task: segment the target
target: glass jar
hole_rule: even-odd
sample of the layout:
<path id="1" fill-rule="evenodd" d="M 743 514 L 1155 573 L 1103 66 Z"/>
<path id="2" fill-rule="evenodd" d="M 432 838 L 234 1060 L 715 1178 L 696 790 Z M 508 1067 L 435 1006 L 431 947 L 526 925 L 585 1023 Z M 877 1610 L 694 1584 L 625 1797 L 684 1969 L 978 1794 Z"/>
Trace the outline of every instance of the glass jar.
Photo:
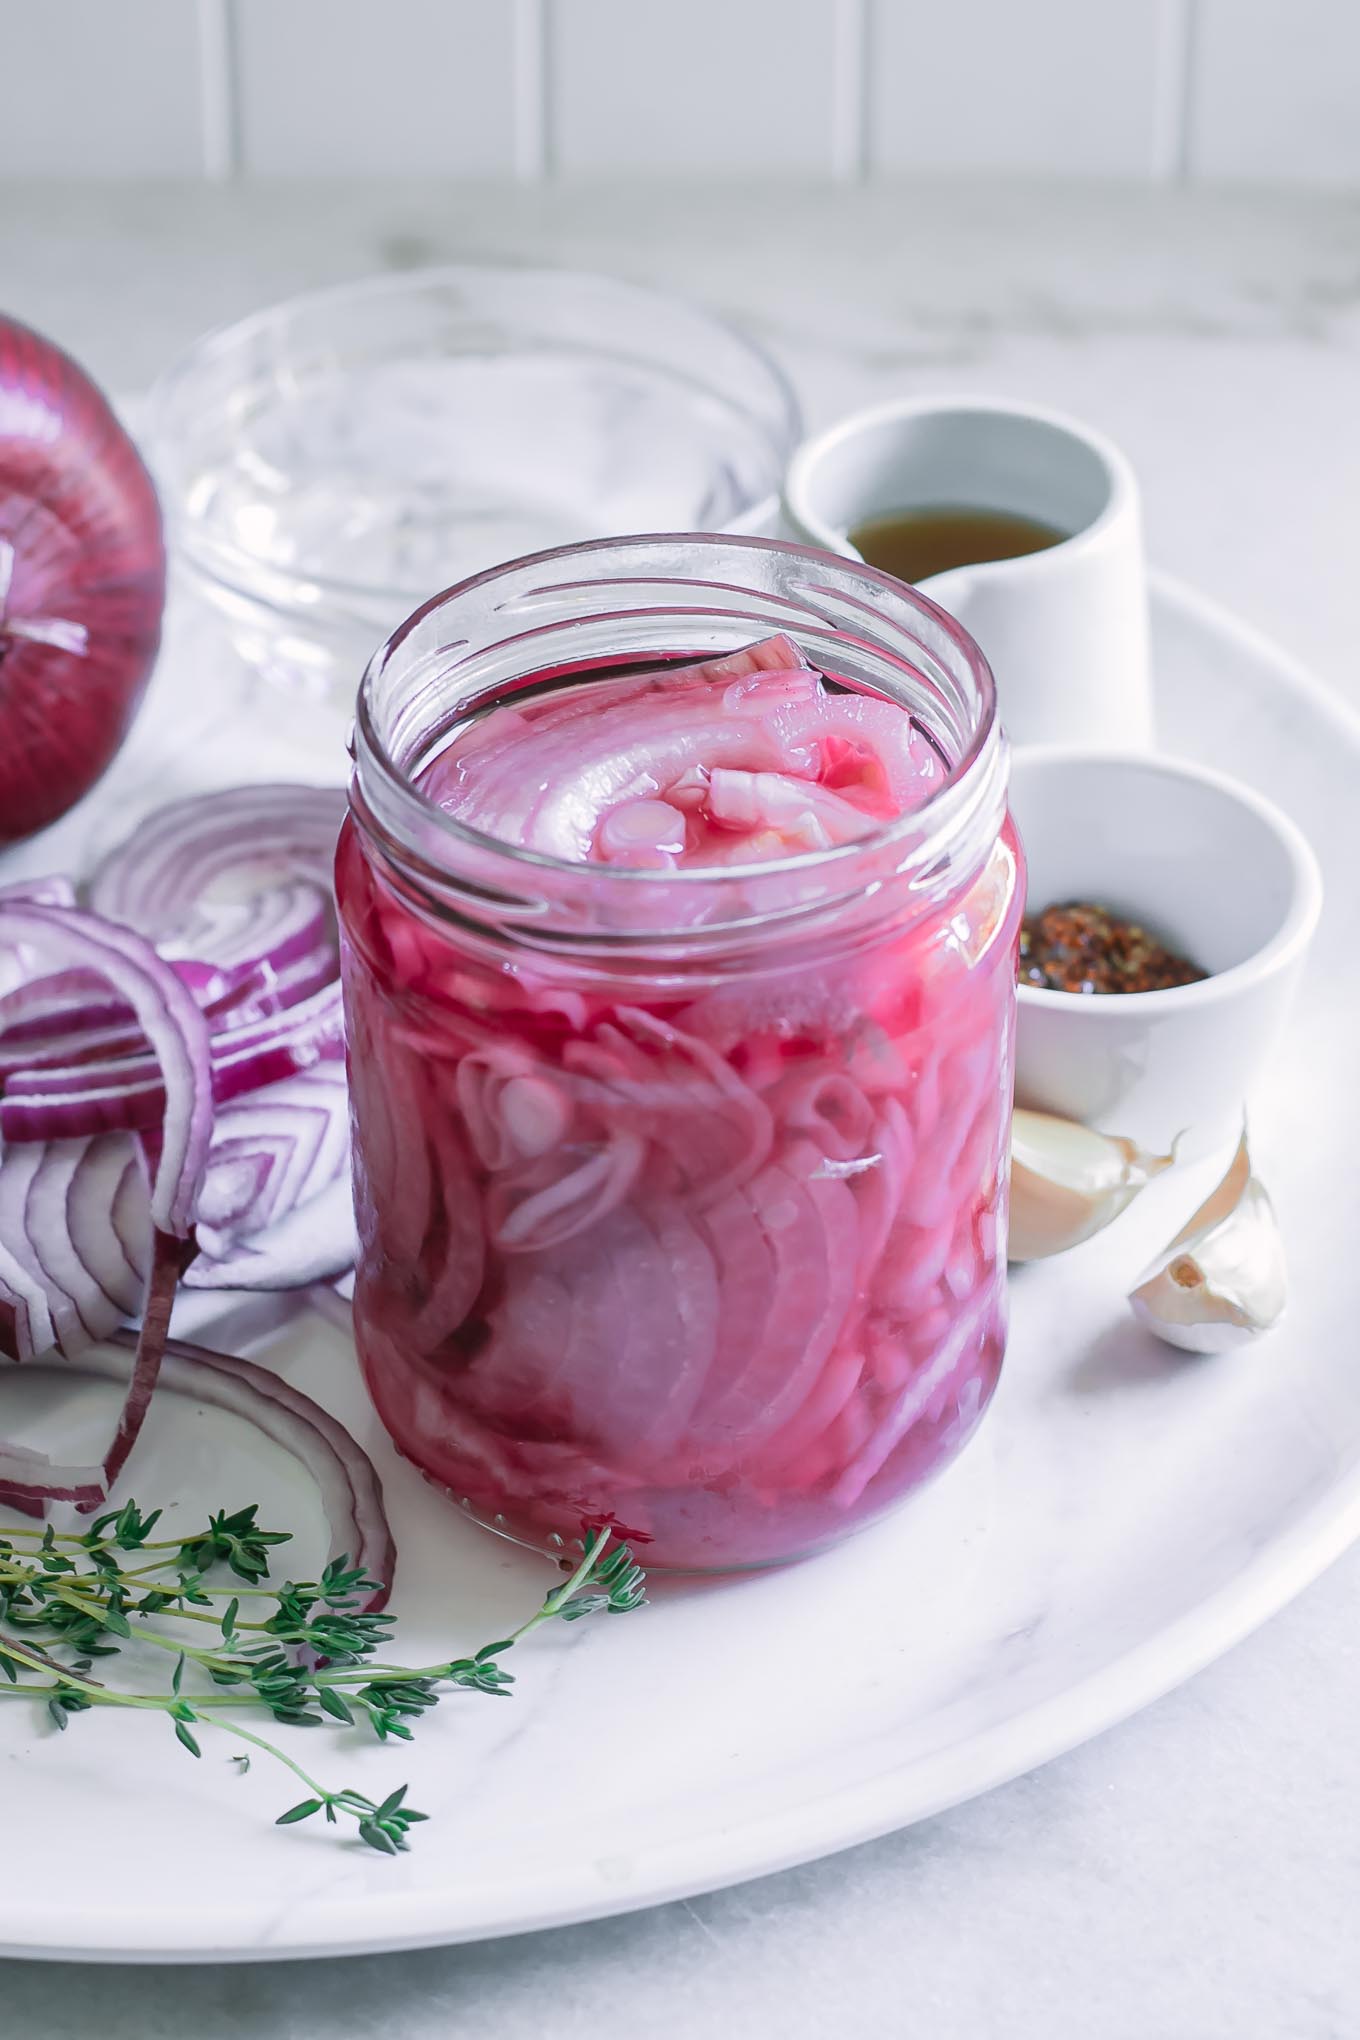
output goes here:
<path id="1" fill-rule="evenodd" d="M 374 655 L 360 693 L 350 811 L 337 856 L 361 1250 L 355 1297 L 356 1343 L 377 1410 L 403 1452 L 474 1517 L 515 1538 L 558 1550 L 588 1523 L 611 1523 L 653 1568 L 721 1570 L 789 1560 L 866 1523 L 956 1455 L 993 1395 L 1005 1341 L 1006 1170 L 1022 862 L 1005 810 L 1006 756 L 989 669 L 968 634 L 923 596 L 862 565 L 753 538 L 648 537 L 560 548 L 476 577 L 425 605 Z M 909 708 L 954 769 L 923 807 L 853 842 L 772 864 L 659 871 L 567 862 L 490 838 L 442 811 L 419 791 L 419 776 L 467 717 L 524 689 L 641 664 L 726 651 L 785 632 L 827 679 Z"/>

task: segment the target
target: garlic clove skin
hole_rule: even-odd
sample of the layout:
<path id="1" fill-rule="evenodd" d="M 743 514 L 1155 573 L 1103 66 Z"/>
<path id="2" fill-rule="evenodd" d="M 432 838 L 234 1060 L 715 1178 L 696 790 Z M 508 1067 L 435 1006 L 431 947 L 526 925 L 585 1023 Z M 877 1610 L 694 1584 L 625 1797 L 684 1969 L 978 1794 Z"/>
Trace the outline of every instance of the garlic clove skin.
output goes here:
<path id="1" fill-rule="evenodd" d="M 1128 1297 L 1135 1316 L 1159 1337 L 1182 1350 L 1203 1353 L 1223 1351 L 1245 1343 L 1272 1327 L 1285 1309 L 1287 1282 L 1283 1243 L 1268 1194 L 1253 1173 L 1245 1132 L 1231 1167 L 1221 1183 L 1145 1273 Z"/>
<path id="2" fill-rule="evenodd" d="M 1171 1165 L 1175 1155 L 1148 1155 L 1128 1139 L 1104 1134 L 1075 1121 L 1023 1108 L 1015 1110 L 1012 1121 L 1009 1261 L 1022 1262 L 1061 1253 L 1099 1232 L 1122 1212 L 1149 1180 Z"/>

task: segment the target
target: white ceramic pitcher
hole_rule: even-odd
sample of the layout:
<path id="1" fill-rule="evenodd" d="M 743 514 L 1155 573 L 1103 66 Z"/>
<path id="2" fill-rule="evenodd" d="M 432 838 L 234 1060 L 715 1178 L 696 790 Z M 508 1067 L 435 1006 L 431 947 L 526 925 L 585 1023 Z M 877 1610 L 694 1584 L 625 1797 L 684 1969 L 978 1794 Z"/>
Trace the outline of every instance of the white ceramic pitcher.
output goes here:
<path id="1" fill-rule="evenodd" d="M 907 509 L 950 506 L 1004 512 L 1049 524 L 1065 534 L 1059 543 L 1025 556 L 951 568 L 922 580 L 921 588 L 966 626 L 982 647 L 996 675 L 1002 717 L 1013 743 L 1096 743 L 1130 750 L 1146 747 L 1152 738 L 1146 582 L 1138 487 L 1129 464 L 1117 448 L 1072 420 L 1032 406 L 983 398 L 898 400 L 851 416 L 800 446 L 787 471 L 781 511 L 787 537 L 846 556 L 860 557 L 846 534 L 867 521 Z"/>

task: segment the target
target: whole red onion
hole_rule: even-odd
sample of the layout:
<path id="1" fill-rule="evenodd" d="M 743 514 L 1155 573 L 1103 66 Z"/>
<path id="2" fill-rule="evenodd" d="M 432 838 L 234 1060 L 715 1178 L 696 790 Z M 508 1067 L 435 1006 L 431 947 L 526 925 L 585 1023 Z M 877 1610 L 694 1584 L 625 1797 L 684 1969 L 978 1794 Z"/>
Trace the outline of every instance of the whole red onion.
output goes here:
<path id="1" fill-rule="evenodd" d="M 152 481 L 132 443 L 96 386 L 63 351 L 16 321 L 0 316 L 0 844 L 26 837 L 59 817 L 89 789 L 119 749 L 145 687 L 158 649 L 165 592 L 165 559 L 160 512 Z"/>

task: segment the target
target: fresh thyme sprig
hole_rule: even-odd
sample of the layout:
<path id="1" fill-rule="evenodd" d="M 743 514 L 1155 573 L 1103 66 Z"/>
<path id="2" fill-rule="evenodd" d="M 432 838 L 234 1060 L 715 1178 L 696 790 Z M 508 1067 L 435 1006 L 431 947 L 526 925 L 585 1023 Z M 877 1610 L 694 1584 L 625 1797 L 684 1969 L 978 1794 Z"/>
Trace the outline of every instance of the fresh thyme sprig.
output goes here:
<path id="1" fill-rule="evenodd" d="M 549 1621 L 631 1611 L 644 1601 L 644 1576 L 626 1544 L 613 1544 L 609 1528 L 587 1528 L 578 1562 L 518 1629 L 468 1656 L 410 1669 L 378 1657 L 392 1642 L 393 1617 L 364 1608 L 380 1586 L 342 1556 L 330 1561 L 317 1580 L 268 1585 L 271 1554 L 290 1537 L 258 1525 L 256 1505 L 212 1515 L 205 1529 L 186 1538 L 152 1539 L 161 1515 L 130 1502 L 100 1517 L 83 1533 L 13 1529 L 0 1536 L 0 1675 L 0 1695 L 40 1701 L 57 1729 L 65 1729 L 72 1715 L 103 1706 L 163 1713 L 190 1755 L 202 1755 L 196 1729 L 207 1726 L 249 1746 L 233 1760 L 246 1770 L 254 1748 L 292 1770 L 309 1795 L 279 1817 L 278 1825 L 292 1825 L 321 1813 L 330 1825 L 351 1817 L 362 1842 L 388 1855 L 408 1847 L 408 1830 L 428 1817 L 405 1804 L 405 1785 L 378 1804 L 350 1788 L 331 1792 L 273 1742 L 234 1717 L 255 1707 L 288 1727 L 361 1726 L 381 1740 L 411 1740 L 413 1723 L 454 1689 L 505 1697 L 514 1681 L 499 1659 L 534 1630 Z M 175 1658 L 168 1684 L 163 1690 L 125 1690 L 106 1682 L 107 1664 L 130 1641 Z"/>

